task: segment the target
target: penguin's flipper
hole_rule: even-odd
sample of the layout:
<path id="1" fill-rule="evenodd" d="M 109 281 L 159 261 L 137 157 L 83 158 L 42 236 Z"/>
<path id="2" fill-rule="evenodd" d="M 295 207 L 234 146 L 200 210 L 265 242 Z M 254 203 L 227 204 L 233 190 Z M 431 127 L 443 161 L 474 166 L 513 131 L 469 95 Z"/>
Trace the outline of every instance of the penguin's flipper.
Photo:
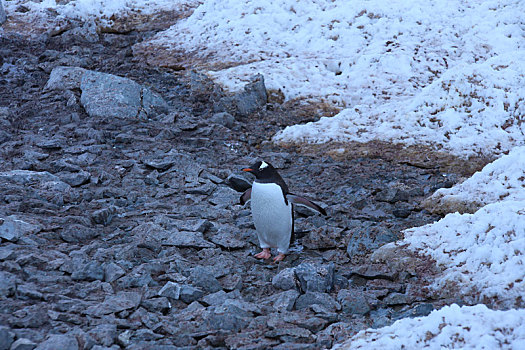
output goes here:
<path id="1" fill-rule="evenodd" d="M 241 195 L 240 200 L 240 204 L 243 205 L 248 201 L 251 199 L 251 194 L 252 190 L 253 189 L 249 188 Z"/>
<path id="2" fill-rule="evenodd" d="M 303 197 L 290 193 L 289 192 L 286 196 L 288 200 L 292 203 L 306 206 L 326 216 L 327 214 L 325 210 L 317 204 Z"/>

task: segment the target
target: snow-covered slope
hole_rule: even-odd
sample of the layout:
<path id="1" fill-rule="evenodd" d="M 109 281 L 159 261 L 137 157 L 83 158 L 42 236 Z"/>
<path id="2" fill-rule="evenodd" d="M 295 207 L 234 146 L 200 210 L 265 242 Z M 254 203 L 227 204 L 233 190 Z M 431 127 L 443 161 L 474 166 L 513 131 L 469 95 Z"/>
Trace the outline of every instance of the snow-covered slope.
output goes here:
<path id="1" fill-rule="evenodd" d="M 372 350 L 397 349 L 502 349 L 512 350 L 522 349 L 525 342 L 525 312 L 521 310 L 497 311 L 491 310 L 482 305 L 460 307 L 454 304 L 435 311 L 425 317 L 403 319 L 396 322 L 391 326 L 378 329 L 369 329 L 360 332 L 344 344 L 334 347 L 334 349 L 368 349 Z"/>
<path id="2" fill-rule="evenodd" d="M 386 2 L 378 0 L 367 1 L 321 0 L 304 2 L 262 0 L 258 2 L 227 0 L 205 2 L 189 17 L 156 36 L 149 44 L 163 49 L 189 51 L 205 60 L 212 76 L 232 90 L 240 89 L 249 77 L 256 73 L 262 73 L 269 88 L 282 90 L 287 98 L 307 97 L 336 103 L 344 108 L 339 115 L 306 125 L 289 127 L 274 138 L 279 142 L 309 142 L 320 143 L 349 140 L 364 141 L 378 139 L 409 144 L 422 143 L 463 156 L 482 153 L 497 154 L 523 142 L 525 131 L 523 116 L 525 112 L 525 51 L 523 36 L 522 15 L 525 11 L 525 2 L 506 0 L 496 2 L 487 0 L 465 1 L 456 0 L 434 1 L 398 0 Z"/>

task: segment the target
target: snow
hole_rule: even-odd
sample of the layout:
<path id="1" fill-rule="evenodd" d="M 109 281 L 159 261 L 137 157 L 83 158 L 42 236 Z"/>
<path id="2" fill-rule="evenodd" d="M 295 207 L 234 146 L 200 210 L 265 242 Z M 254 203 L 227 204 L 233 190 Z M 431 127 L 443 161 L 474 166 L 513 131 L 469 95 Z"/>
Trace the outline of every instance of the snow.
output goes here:
<path id="1" fill-rule="evenodd" d="M 457 294 L 461 295 L 462 299 L 470 303 L 489 302 L 495 306 L 507 308 L 525 305 L 523 298 L 525 292 L 525 202 L 521 201 L 506 200 L 487 205 L 473 214 L 452 213 L 435 223 L 420 227 L 404 230 L 405 239 L 399 244 L 410 243 L 409 248 L 433 258 L 442 270 L 441 276 L 437 278 L 431 287 L 442 297 Z"/>
<path id="2" fill-rule="evenodd" d="M 131 13 L 147 14 L 169 9 L 194 8 L 193 13 L 141 45 L 178 54 L 185 51 L 214 79 L 232 91 L 239 91 L 254 74 L 263 73 L 268 88 L 282 91 L 287 100 L 295 99 L 332 104 L 340 108 L 340 114 L 311 123 L 288 127 L 273 137 L 277 143 L 323 143 L 353 141 L 385 140 L 406 145 L 421 144 L 462 157 L 478 156 L 501 157 L 465 181 L 451 188 L 437 191 L 428 202 L 452 211 L 462 208 L 461 213 L 451 213 L 436 223 L 407 230 L 400 244 L 434 259 L 441 271 L 430 288 L 439 297 L 454 295 L 468 303 L 485 303 L 501 311 L 489 310 L 485 305 L 465 306 L 449 305 L 425 317 L 399 320 L 391 326 L 361 331 L 342 348 L 455 348 L 518 349 L 525 341 L 525 311 L 522 298 L 525 293 L 525 29 L 523 20 L 525 1 L 515 0 L 391 0 L 317 0 L 307 1 L 285 0 L 155 0 L 73 0 L 68 2 L 12 0 L 4 2 L 9 17 L 21 3 L 31 10 L 24 15 L 35 17 L 56 14 L 57 18 L 104 22 L 116 15 Z M 455 207 L 450 203 L 463 203 Z"/>
<path id="3" fill-rule="evenodd" d="M 6 11 L 9 15 L 15 13 L 17 7 L 23 4 L 26 8 L 30 10 L 30 16 L 37 17 L 45 15 L 46 11 L 53 10 L 56 14 L 56 19 L 65 19 L 92 20 L 96 19 L 105 22 L 110 21 L 111 16 L 133 12 L 145 14 L 149 14 L 165 10 L 178 9 L 187 6 L 196 6 L 199 1 L 179 0 L 114 0 L 110 1 L 100 0 L 75 0 L 71 1 L 43 0 L 38 2 L 19 0 L 12 0 L 10 1 L 5 1 Z"/>
<path id="4" fill-rule="evenodd" d="M 525 11 L 525 2 L 508 0 L 498 1 L 480 0 L 467 2 L 459 0 L 432 1 L 398 0 L 387 2 L 376 0 L 365 1 L 323 0 L 299 2 L 289 0 L 271 1 L 227 1 L 207 1 L 197 8 L 191 16 L 179 22 L 150 41 L 150 45 L 174 51 L 189 51 L 206 61 L 211 76 L 232 90 L 240 90 L 245 82 L 256 73 L 263 73 L 268 88 L 283 91 L 287 98 L 308 98 L 336 103 L 344 109 L 337 116 L 305 125 L 288 127 L 273 139 L 278 142 L 311 142 L 389 140 L 406 144 L 425 144 L 465 157 L 487 152 L 498 154 L 523 143 L 525 104 L 525 57 L 522 16 Z"/>
<path id="5" fill-rule="evenodd" d="M 470 209 L 479 209 L 485 205 L 497 202 L 503 200 L 509 200 L 525 202 L 525 147 L 516 147 L 508 154 L 487 165 L 480 171 L 476 173 L 471 177 L 463 182 L 451 188 L 442 188 L 435 192 L 428 200 L 433 207 L 444 207 L 453 206 L 461 203 L 462 207 Z"/>
<path id="6" fill-rule="evenodd" d="M 495 311 L 489 309 L 484 305 L 468 306 L 460 307 L 454 304 L 435 311 L 425 317 L 400 319 L 391 326 L 375 329 L 368 329 L 360 332 L 342 345 L 337 345 L 334 349 L 435 349 L 522 349 L 525 342 L 525 312 L 521 310 Z"/>

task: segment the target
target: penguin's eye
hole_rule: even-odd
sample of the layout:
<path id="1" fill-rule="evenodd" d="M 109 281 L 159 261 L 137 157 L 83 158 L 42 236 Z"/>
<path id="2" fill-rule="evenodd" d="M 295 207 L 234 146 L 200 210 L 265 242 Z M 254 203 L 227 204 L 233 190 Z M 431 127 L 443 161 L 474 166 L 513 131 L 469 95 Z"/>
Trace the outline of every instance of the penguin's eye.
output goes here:
<path id="1" fill-rule="evenodd" d="M 262 170 L 266 168 L 267 166 L 268 168 L 268 164 L 266 162 L 262 161 L 261 166 L 260 164 L 259 170 Z"/>

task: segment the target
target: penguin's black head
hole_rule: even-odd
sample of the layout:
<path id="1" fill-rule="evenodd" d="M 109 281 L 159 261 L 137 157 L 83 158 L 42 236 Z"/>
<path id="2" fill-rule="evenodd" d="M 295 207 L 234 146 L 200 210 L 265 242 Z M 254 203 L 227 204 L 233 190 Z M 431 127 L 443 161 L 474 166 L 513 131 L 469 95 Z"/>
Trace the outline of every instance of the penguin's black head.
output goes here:
<path id="1" fill-rule="evenodd" d="M 241 169 L 244 171 L 252 173 L 258 179 L 270 179 L 275 177 L 277 173 L 276 169 L 269 163 L 268 163 L 264 161 L 258 161 L 248 168 Z"/>

